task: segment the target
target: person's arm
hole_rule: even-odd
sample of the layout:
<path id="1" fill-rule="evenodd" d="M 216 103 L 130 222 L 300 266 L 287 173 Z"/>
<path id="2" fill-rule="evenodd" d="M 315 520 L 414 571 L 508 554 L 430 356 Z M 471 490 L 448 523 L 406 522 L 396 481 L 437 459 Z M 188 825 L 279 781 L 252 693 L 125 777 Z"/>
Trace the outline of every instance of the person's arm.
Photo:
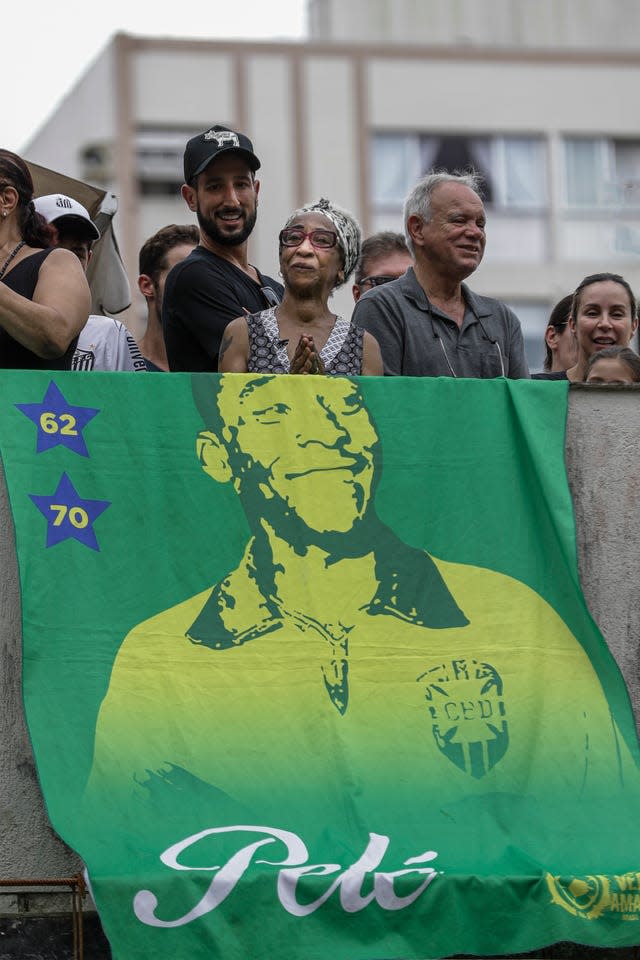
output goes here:
<path id="1" fill-rule="evenodd" d="M 218 371 L 244 373 L 248 371 L 249 340 L 247 323 L 244 317 L 240 316 L 229 323 L 224 331 L 218 357 Z"/>
<path id="2" fill-rule="evenodd" d="M 404 347 L 404 339 L 402 327 L 384 299 L 381 295 L 382 287 L 379 292 L 375 290 L 367 293 L 359 299 L 355 306 L 352 316 L 352 321 L 369 333 L 377 341 L 383 361 L 384 373 L 388 375 L 402 375 Z"/>
<path id="3" fill-rule="evenodd" d="M 16 341 L 39 357 L 45 359 L 57 358 L 63 355 L 86 322 L 91 308 L 91 295 L 82 267 L 77 257 L 67 249 L 57 249 L 52 251 L 40 266 L 38 280 L 31 300 L 22 296 L 0 282 L 0 324 Z"/>
<path id="4" fill-rule="evenodd" d="M 365 331 L 363 341 L 362 375 L 377 376 L 383 376 L 384 372 L 383 363 L 380 348 L 376 339 L 369 333 Z"/>
<path id="5" fill-rule="evenodd" d="M 507 377 L 511 379 L 527 379 L 531 377 L 526 359 L 523 335 L 520 322 L 514 313 L 508 308 L 508 319 L 510 334 L 509 345 Z"/>

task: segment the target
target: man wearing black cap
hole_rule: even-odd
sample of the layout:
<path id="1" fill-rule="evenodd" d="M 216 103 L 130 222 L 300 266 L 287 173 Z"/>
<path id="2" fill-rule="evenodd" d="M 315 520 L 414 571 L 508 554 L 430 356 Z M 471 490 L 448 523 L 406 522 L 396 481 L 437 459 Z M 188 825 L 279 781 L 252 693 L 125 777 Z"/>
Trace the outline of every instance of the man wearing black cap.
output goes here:
<path id="1" fill-rule="evenodd" d="M 200 243 L 190 255 L 172 270 L 166 282 L 162 314 L 168 361 L 171 371 L 216 371 L 222 335 L 228 323 L 236 317 L 260 311 L 279 302 L 283 291 L 281 285 L 269 277 L 264 276 L 248 262 L 247 242 L 255 224 L 259 183 L 254 177 L 260 163 L 248 138 L 218 124 L 188 141 L 184 155 L 184 178 L 182 195 L 190 210 L 196 213 L 200 229 Z"/>

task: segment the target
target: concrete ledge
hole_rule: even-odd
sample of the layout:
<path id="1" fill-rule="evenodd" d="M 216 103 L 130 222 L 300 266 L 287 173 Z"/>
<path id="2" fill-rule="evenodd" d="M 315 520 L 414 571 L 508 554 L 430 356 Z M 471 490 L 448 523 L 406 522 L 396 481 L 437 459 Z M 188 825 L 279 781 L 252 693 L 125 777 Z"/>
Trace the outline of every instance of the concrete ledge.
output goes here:
<path id="1" fill-rule="evenodd" d="M 587 603 L 621 669 L 629 690 L 637 727 L 640 734 L 640 604 L 637 599 L 640 580 L 640 387 L 591 388 L 578 385 L 570 390 L 567 429 L 566 452 L 567 471 L 574 502 L 580 575 Z"/>

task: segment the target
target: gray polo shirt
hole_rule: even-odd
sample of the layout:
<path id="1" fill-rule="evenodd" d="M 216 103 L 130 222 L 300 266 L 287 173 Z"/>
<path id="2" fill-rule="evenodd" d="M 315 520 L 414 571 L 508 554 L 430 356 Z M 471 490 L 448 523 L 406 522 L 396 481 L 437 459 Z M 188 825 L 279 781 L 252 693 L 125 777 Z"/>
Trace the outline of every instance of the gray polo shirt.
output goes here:
<path id="1" fill-rule="evenodd" d="M 529 377 L 520 322 L 512 311 L 501 301 L 473 294 L 464 283 L 462 289 L 466 305 L 462 327 L 458 327 L 454 320 L 430 303 L 413 270 L 409 268 L 401 278 L 367 292 L 355 305 L 353 321 L 372 334 L 380 345 L 386 374 L 412 376 L 451 376 L 481 378 L 506 376 L 513 379 Z"/>

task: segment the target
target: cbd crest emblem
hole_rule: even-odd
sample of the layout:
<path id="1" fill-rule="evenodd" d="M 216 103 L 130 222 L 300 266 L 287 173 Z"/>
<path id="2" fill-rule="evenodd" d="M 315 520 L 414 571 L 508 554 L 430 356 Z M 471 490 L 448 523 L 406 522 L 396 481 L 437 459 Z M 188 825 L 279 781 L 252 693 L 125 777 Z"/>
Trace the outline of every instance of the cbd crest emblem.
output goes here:
<path id="1" fill-rule="evenodd" d="M 502 759 L 508 748 L 509 740 L 502 681 L 496 670 L 489 664 L 470 659 L 459 659 L 446 662 L 430 669 L 417 678 L 417 682 L 424 684 L 424 696 L 432 722 L 432 733 L 438 749 L 461 770 L 475 778 L 482 778 Z"/>

